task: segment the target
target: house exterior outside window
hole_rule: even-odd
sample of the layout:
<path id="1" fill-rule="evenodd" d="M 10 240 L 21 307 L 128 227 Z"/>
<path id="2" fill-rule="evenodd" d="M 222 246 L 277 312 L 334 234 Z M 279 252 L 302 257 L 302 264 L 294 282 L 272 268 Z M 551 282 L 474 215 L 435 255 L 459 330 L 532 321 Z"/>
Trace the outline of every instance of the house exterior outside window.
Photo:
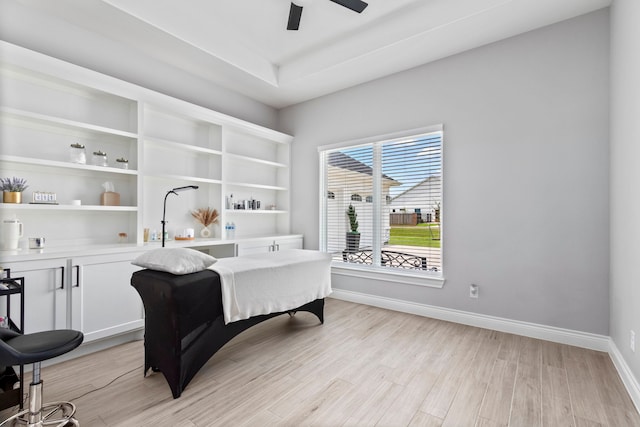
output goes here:
<path id="1" fill-rule="evenodd" d="M 410 131 L 400 134 L 320 147 L 321 194 L 320 235 L 321 250 L 332 253 L 335 265 L 404 274 L 442 276 L 442 148 L 443 134 L 441 125 L 424 129 L 417 134 Z M 357 245 L 349 234 L 357 234 Z M 348 210 L 355 218 L 349 219 Z M 357 230 L 352 229 L 355 221 Z"/>

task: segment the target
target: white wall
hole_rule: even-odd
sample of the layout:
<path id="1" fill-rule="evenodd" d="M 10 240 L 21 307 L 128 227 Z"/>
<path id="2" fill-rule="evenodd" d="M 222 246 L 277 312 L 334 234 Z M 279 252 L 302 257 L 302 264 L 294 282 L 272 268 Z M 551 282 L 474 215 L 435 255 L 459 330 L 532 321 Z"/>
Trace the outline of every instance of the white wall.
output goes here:
<path id="1" fill-rule="evenodd" d="M 611 306 L 610 335 L 636 378 L 640 378 L 640 272 L 639 268 L 640 254 L 640 38 L 640 3 L 636 0 L 615 0 L 611 8 L 611 186 L 611 286 L 610 290 Z M 629 344 L 630 329 L 636 332 L 636 353 L 631 352 Z"/>
<path id="2" fill-rule="evenodd" d="M 248 121 L 274 129 L 277 124 L 277 110 L 243 95 L 209 82 L 168 64 L 159 61 L 141 51 L 136 50 L 128 45 L 108 39 L 50 15 L 38 12 L 31 8 L 13 0 L 0 0 L 0 39 L 69 62 L 181 99 Z"/>
<path id="3" fill-rule="evenodd" d="M 593 333 L 609 335 L 609 212 L 608 208 L 609 168 L 608 138 L 609 96 L 609 41 L 608 10 L 603 10 L 281 110 L 281 129 L 296 136 L 292 149 L 293 232 L 304 233 L 306 248 L 318 248 L 318 145 L 444 123 L 444 194 L 443 217 L 445 287 L 437 289 L 334 276 L 334 286 L 338 288 Z M 479 284 L 481 297 L 475 301 L 468 297 L 469 283 Z M 489 221 L 485 210 L 493 212 Z"/>

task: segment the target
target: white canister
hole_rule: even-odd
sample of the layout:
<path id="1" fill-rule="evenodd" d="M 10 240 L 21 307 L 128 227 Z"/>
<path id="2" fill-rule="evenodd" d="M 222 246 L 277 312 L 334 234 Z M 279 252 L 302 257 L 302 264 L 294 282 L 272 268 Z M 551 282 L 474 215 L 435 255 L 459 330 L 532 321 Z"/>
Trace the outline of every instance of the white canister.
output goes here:
<path id="1" fill-rule="evenodd" d="M 8 220 L 3 220 L 1 229 L 2 233 L 1 240 L 1 248 L 5 250 L 15 250 L 19 248 L 19 241 L 22 236 L 23 238 L 23 224 L 17 219 L 6 219 Z"/>

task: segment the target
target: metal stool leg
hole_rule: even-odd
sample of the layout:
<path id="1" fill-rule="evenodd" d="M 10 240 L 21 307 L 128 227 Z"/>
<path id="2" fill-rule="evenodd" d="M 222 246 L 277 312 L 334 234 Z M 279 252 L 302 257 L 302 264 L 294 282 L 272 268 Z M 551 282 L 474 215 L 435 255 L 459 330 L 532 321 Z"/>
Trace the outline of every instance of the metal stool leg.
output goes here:
<path id="1" fill-rule="evenodd" d="M 40 362 L 33 363 L 32 380 L 29 389 L 29 402 L 28 409 L 22 411 L 9 418 L 0 424 L 0 427 L 18 426 L 23 425 L 29 427 L 39 427 L 50 426 L 63 427 L 70 424 L 79 427 L 79 423 L 74 417 L 76 410 L 75 405 L 70 402 L 53 402 L 42 405 L 43 387 L 43 383 L 40 377 Z"/>

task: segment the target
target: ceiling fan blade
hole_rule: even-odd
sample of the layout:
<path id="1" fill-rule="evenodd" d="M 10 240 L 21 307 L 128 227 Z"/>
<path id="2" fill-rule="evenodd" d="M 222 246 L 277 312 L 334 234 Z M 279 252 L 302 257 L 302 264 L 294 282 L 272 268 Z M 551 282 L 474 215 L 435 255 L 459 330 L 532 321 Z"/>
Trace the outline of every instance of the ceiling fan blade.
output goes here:
<path id="1" fill-rule="evenodd" d="M 303 7 L 297 5 L 292 2 L 291 4 L 288 22 L 287 26 L 287 30 L 298 30 L 301 18 Z"/>
<path id="2" fill-rule="evenodd" d="M 369 4 L 365 2 L 360 0 L 330 0 L 333 1 L 333 2 L 343 6 L 352 10 L 356 12 L 361 13 L 368 5 Z"/>

